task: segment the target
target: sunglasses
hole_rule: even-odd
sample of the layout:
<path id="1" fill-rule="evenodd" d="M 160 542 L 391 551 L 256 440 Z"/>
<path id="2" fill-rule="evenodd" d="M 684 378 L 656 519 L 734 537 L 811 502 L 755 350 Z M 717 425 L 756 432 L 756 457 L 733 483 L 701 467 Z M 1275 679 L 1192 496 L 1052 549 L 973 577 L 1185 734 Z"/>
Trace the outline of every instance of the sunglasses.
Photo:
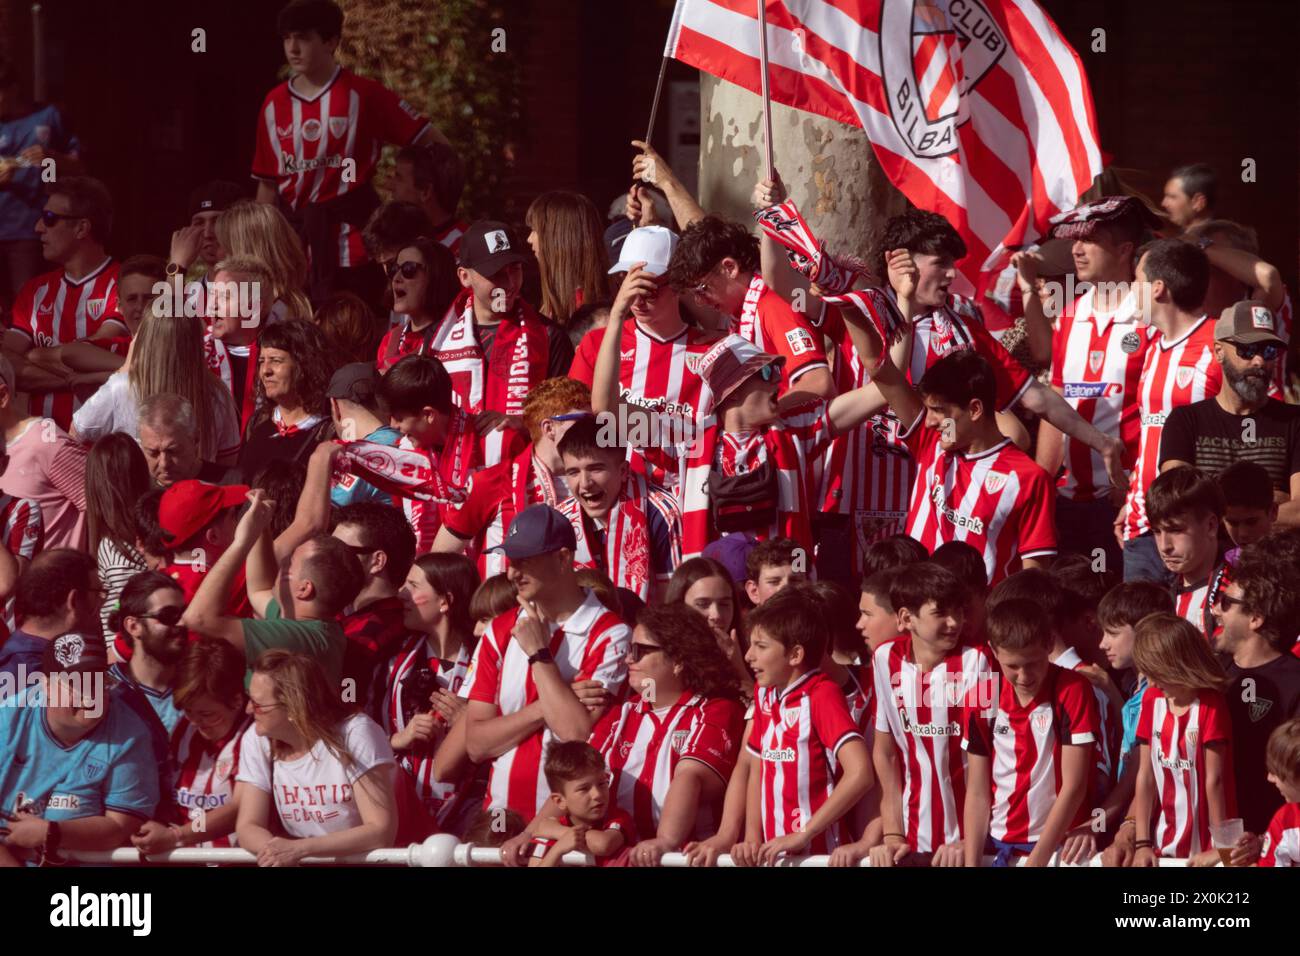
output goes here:
<path id="1" fill-rule="evenodd" d="M 1224 610 L 1227 610 L 1234 606 L 1244 606 L 1244 600 L 1232 597 L 1221 591 L 1216 596 L 1216 604 Z"/>
<path id="2" fill-rule="evenodd" d="M 385 275 L 391 280 L 398 272 L 405 280 L 411 280 L 425 270 L 426 266 L 421 262 L 408 261 L 400 263 L 391 262 L 384 264 Z"/>
<path id="3" fill-rule="evenodd" d="M 632 662 L 636 663 L 641 661 L 644 657 L 652 653 L 663 650 L 661 646 L 634 642 L 630 646 L 630 654 Z"/>
<path id="4" fill-rule="evenodd" d="M 55 225 L 61 220 L 77 220 L 87 218 L 83 216 L 57 213 L 47 209 L 41 212 L 40 219 L 47 228 Z"/>
<path id="5" fill-rule="evenodd" d="M 765 382 L 769 383 L 780 380 L 781 370 L 774 362 L 761 367 L 756 374 Z"/>
<path id="6" fill-rule="evenodd" d="M 592 417 L 592 413 L 588 412 L 575 412 L 552 416 L 549 420 L 557 422 L 569 422 L 578 421 L 587 418 Z"/>
<path id="7" fill-rule="evenodd" d="M 166 627 L 172 627 L 178 624 L 184 615 L 185 608 L 177 606 L 166 606 L 153 613 L 133 615 L 140 618 L 156 619 L 158 623 Z"/>
<path id="8" fill-rule="evenodd" d="M 271 704 L 259 704 L 250 699 L 249 703 L 253 711 L 258 714 L 265 713 L 274 710 L 283 706 L 284 705 L 279 703 Z"/>
<path id="9" fill-rule="evenodd" d="M 1282 347 L 1275 343 L 1240 344 L 1234 343 L 1235 348 L 1239 356 L 1246 361 L 1250 361 L 1259 356 L 1270 362 L 1276 360 L 1281 353 Z"/>

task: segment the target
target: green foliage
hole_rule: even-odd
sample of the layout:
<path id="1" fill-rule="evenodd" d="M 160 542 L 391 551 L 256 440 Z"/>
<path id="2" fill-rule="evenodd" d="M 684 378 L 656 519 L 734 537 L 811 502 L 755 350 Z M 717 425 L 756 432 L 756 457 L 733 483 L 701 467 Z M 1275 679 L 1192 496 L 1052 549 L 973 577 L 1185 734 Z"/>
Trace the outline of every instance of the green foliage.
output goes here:
<path id="1" fill-rule="evenodd" d="M 346 17 L 338 59 L 347 68 L 383 83 L 428 117 L 462 155 L 468 179 L 460 213 L 470 219 L 496 211 L 501 181 L 517 147 L 521 115 L 522 42 L 526 31 L 518 13 L 507 15 L 507 0 L 339 0 Z M 391 170 L 392 155 L 389 150 L 379 170 L 382 178 Z"/>

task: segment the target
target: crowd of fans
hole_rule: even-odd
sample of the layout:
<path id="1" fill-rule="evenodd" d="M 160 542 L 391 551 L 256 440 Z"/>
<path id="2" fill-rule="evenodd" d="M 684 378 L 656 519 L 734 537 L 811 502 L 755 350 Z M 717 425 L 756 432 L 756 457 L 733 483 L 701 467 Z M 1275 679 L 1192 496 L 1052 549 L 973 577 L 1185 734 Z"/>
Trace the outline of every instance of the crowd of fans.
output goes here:
<path id="1" fill-rule="evenodd" d="M 588 196 L 555 190 L 533 201 L 523 224 L 457 218 L 465 170 L 454 146 L 396 94 L 334 62 L 344 18 L 331 0 L 292 0 L 278 17 L 291 77 L 271 90 L 256 118 L 255 191 L 222 181 L 198 186 L 168 249 L 108 256 L 114 205 L 55 108 L 28 104 L 15 73 L 0 63 L 0 301 L 7 311 L 0 368 L 0 601 L 0 865 L 54 863 L 71 851 L 241 846 L 269 867 L 418 841 L 437 831 L 499 849 L 506 865 L 553 866 L 574 850 L 602 865 L 652 865 L 681 850 L 692 865 L 771 865 L 784 856 L 829 853 L 831 865 L 1113 864 L 1300 865 L 1300 412 L 1285 401 L 1292 302 L 1248 227 L 1217 216 L 1214 171 L 1198 164 L 1172 172 L 1158 212 L 1139 196 L 1098 191 L 970 296 L 958 294 L 965 243 L 942 216 L 914 209 L 885 222 L 875 250 L 857 250 L 871 275 L 854 298 L 828 294 L 769 229 L 707 215 L 651 146 L 635 141 L 634 185 L 606 218 Z M 785 196 L 779 178 L 755 184 L 754 209 L 771 223 Z M 382 145 L 399 146 L 386 200 L 374 185 Z"/>

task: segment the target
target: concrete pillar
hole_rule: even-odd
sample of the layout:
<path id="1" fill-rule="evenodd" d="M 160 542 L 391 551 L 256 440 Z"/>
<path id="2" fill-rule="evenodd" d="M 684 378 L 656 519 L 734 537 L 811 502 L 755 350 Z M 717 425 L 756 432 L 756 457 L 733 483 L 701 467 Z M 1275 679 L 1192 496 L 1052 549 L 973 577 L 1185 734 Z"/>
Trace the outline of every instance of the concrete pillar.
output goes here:
<path id="1" fill-rule="evenodd" d="M 886 219 L 906 208 L 906 200 L 889 182 L 878 164 L 864 130 L 773 102 L 772 107 L 774 163 L 792 197 L 819 239 L 824 239 L 832 253 L 851 253 L 866 257 L 873 238 Z M 699 198 L 705 210 L 753 224 L 749 198 L 755 183 L 763 176 L 764 150 L 761 98 L 743 88 L 707 74 L 700 73 L 701 127 Z"/>

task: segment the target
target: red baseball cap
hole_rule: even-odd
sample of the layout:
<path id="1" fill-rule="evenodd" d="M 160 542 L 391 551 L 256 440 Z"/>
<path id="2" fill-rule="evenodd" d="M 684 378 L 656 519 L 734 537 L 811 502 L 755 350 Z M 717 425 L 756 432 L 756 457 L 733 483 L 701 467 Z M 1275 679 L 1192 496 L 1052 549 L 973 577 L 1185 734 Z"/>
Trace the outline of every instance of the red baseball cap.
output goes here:
<path id="1" fill-rule="evenodd" d="M 160 526 L 167 536 L 169 545 L 176 546 L 187 542 L 219 516 L 225 510 L 245 503 L 249 485 L 218 485 L 196 480 L 183 480 L 174 483 L 166 489 L 160 499 L 158 519 Z"/>

